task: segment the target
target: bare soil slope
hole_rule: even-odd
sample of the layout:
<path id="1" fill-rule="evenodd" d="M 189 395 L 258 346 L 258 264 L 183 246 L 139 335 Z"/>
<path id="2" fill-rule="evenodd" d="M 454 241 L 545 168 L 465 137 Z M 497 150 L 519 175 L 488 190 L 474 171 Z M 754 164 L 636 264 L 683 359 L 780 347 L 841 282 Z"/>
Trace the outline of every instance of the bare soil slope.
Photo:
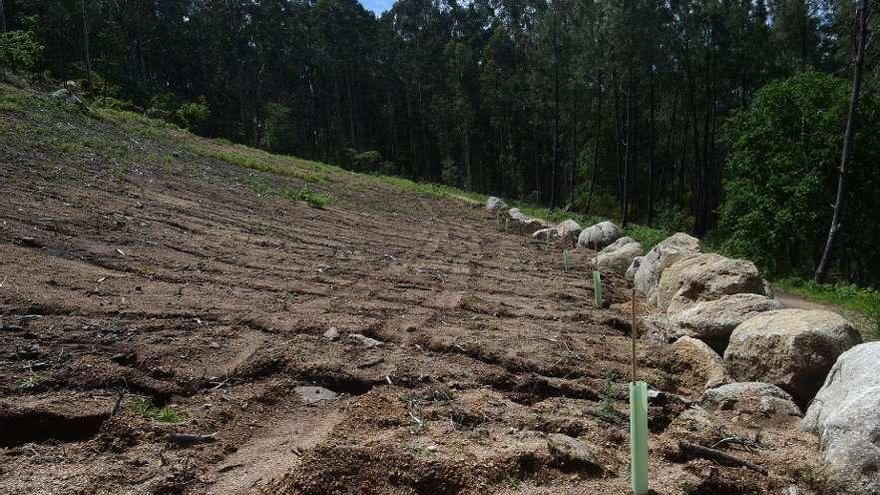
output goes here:
<path id="1" fill-rule="evenodd" d="M 0 493 L 93 494 L 125 493 L 466 494 L 488 493 L 619 494 L 628 493 L 627 376 L 629 363 L 628 289 L 622 278 L 607 279 L 608 309 L 594 310 L 587 274 L 591 252 L 575 252 L 572 271 L 562 272 L 562 249 L 504 232 L 489 214 L 467 202 L 422 194 L 412 187 L 201 138 L 109 110 L 90 116 L 8 87 L 0 87 L 6 101 L 0 116 Z M 654 388 L 685 397 L 661 396 L 651 406 L 652 484 L 657 494 L 774 493 L 815 482 L 814 439 L 797 431 L 796 421 L 777 422 L 729 411 L 708 424 L 681 414 L 688 399 L 698 399 L 700 376 L 662 348 L 641 344 L 643 376 Z M 756 440 L 754 449 L 729 452 L 767 468 L 769 474 L 685 457 L 677 447 L 681 439 L 710 446 L 727 434 Z M 554 432 L 581 439 L 595 454 L 590 463 L 552 454 L 546 438 Z M 304 187 L 333 196 L 321 209 L 284 192 Z M 211 435 L 194 444 L 171 440 L 171 433 Z M 335 328 L 337 339 L 323 336 Z"/>

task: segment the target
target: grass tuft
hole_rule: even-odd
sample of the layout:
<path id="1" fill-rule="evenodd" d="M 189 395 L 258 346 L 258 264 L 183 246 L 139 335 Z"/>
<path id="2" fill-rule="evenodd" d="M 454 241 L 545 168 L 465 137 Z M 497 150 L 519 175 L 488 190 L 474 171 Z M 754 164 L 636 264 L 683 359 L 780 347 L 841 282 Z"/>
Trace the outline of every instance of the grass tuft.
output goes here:
<path id="1" fill-rule="evenodd" d="M 168 405 L 160 408 L 155 406 L 151 397 L 141 396 L 137 396 L 131 407 L 134 412 L 143 418 L 165 423 L 182 423 L 186 418 L 185 414 L 175 410 L 172 406 Z"/>

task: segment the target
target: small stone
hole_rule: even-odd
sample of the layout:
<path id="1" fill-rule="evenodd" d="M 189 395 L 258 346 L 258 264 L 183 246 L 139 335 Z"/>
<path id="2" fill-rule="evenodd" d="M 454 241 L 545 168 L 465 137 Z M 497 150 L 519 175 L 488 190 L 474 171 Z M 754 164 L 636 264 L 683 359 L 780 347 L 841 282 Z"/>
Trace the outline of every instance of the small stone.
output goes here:
<path id="1" fill-rule="evenodd" d="M 348 334 L 349 341 L 350 339 L 363 347 L 368 349 L 380 346 L 383 344 L 381 341 L 365 336 L 361 334 Z"/>
<path id="2" fill-rule="evenodd" d="M 326 331 L 324 332 L 323 337 L 328 340 L 331 341 L 336 341 L 339 337 L 339 332 L 337 328 L 335 327 L 331 327 Z"/>
<path id="3" fill-rule="evenodd" d="M 313 405 L 321 402 L 335 399 L 338 395 L 337 393 L 323 387 L 315 386 L 299 386 L 294 389 L 295 392 L 300 395 L 303 405 Z"/>

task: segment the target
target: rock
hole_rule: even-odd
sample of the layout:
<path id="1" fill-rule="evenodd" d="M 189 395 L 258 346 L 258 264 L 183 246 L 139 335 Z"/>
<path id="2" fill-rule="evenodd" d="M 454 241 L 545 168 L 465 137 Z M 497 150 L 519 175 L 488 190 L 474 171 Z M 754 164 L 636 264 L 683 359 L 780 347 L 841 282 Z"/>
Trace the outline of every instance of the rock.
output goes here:
<path id="1" fill-rule="evenodd" d="M 512 208 L 508 211 L 509 221 L 508 226 L 509 230 L 523 234 L 532 235 L 535 231 L 550 227 L 547 223 L 541 220 L 530 217 L 524 214 L 517 208 Z"/>
<path id="2" fill-rule="evenodd" d="M 337 341 L 340 335 L 338 329 L 335 327 L 331 327 L 326 331 L 324 332 L 323 336 L 326 340 L 331 341 Z"/>
<path id="3" fill-rule="evenodd" d="M 644 257 L 645 256 L 638 256 L 633 259 L 630 265 L 627 269 L 625 273 L 625 279 L 629 281 L 633 281 L 635 277 L 635 274 L 639 268 Z"/>
<path id="4" fill-rule="evenodd" d="M 639 317 L 638 325 L 641 330 L 640 334 L 642 338 L 648 341 L 661 344 L 665 344 L 675 341 L 675 336 L 671 333 L 669 321 L 665 314 L 650 314 Z"/>
<path id="5" fill-rule="evenodd" d="M 502 199 L 492 196 L 490 196 L 486 201 L 485 208 L 490 211 L 507 209 L 507 205 Z"/>
<path id="6" fill-rule="evenodd" d="M 578 237 L 578 244 L 586 248 L 593 249 L 602 248 L 612 243 L 623 235 L 622 230 L 616 225 L 609 221 L 604 221 L 582 230 Z"/>
<path id="7" fill-rule="evenodd" d="M 662 273 L 665 269 L 683 257 L 699 253 L 701 249 L 700 240 L 683 233 L 677 233 L 660 242 L 645 255 L 636 269 L 633 278 L 636 289 L 652 301 Z"/>
<path id="8" fill-rule="evenodd" d="M 536 231 L 532 233 L 532 238 L 540 240 L 554 240 L 559 237 L 558 232 L 555 228 L 545 228 Z"/>
<path id="9" fill-rule="evenodd" d="M 706 390 L 703 394 L 701 401 L 702 406 L 710 410 L 717 409 L 734 410 L 771 417 L 778 416 L 795 416 L 799 418 L 802 414 L 800 408 L 795 404 L 791 395 L 773 384 L 758 382 L 738 382 L 724 385 Z"/>
<path id="10" fill-rule="evenodd" d="M 820 454 L 830 480 L 840 492 L 856 494 L 876 494 L 880 491 L 880 422 L 880 342 L 872 342 L 853 347 L 838 357 L 825 382 L 810 406 L 802 423 L 802 428 L 818 435 L 820 440 Z"/>
<path id="11" fill-rule="evenodd" d="M 702 381 L 703 388 L 713 388 L 728 382 L 724 366 L 721 357 L 705 343 L 699 340 L 686 336 L 678 339 L 671 346 L 674 354 L 679 361 L 687 364 L 696 377 Z"/>
<path id="12" fill-rule="evenodd" d="M 348 339 L 353 341 L 363 347 L 367 349 L 377 347 L 383 345 L 383 342 L 360 334 L 349 334 Z"/>
<path id="13" fill-rule="evenodd" d="M 555 226 L 559 237 L 565 240 L 569 240 L 574 243 L 583 229 L 577 222 L 571 219 L 568 219 Z"/>
<path id="14" fill-rule="evenodd" d="M 714 300 L 726 295 L 749 293 L 768 295 L 767 284 L 760 276 L 754 264 L 750 261 L 733 259 L 713 253 L 709 254 L 692 254 L 681 258 L 663 271 L 653 301 L 657 307 L 671 315 L 692 306 L 695 302 Z"/>
<path id="15" fill-rule="evenodd" d="M 68 89 L 64 88 L 53 92 L 48 95 L 54 99 L 62 100 L 67 103 L 75 105 L 83 112 L 87 112 L 89 109 L 85 102 L 78 96 Z"/>
<path id="16" fill-rule="evenodd" d="M 708 344 L 719 353 L 723 353 L 726 348 L 731 334 L 738 325 L 751 317 L 763 312 L 782 308 L 781 303 L 774 299 L 760 294 L 743 293 L 722 297 L 716 300 L 697 303 L 682 311 L 669 316 L 670 332 L 676 336 L 688 336 L 696 338 Z"/>
<path id="17" fill-rule="evenodd" d="M 302 403 L 305 405 L 312 405 L 324 401 L 328 401 L 336 398 L 338 394 L 337 393 L 325 388 L 317 386 L 299 386 L 294 389 L 294 391 L 301 396 Z"/>
<path id="18" fill-rule="evenodd" d="M 579 440 L 563 434 L 551 434 L 547 436 L 548 448 L 552 457 L 560 464 L 564 467 L 569 468 L 590 470 L 601 468 L 594 454 L 588 446 Z"/>
<path id="19" fill-rule="evenodd" d="M 629 237 L 622 237 L 603 249 L 597 256 L 597 263 L 600 270 L 605 271 L 611 271 L 620 273 L 624 273 L 632 263 L 633 259 L 643 254 L 642 245 Z"/>
<path id="20" fill-rule="evenodd" d="M 860 334 L 842 317 L 832 312 L 823 310 L 781 309 L 761 313 L 745 321 L 734 329 L 724 356 L 724 362 L 728 372 L 735 380 L 768 382 L 778 386 L 793 396 L 798 404 L 804 406 L 815 395 L 837 357 L 851 347 L 861 342 Z"/>

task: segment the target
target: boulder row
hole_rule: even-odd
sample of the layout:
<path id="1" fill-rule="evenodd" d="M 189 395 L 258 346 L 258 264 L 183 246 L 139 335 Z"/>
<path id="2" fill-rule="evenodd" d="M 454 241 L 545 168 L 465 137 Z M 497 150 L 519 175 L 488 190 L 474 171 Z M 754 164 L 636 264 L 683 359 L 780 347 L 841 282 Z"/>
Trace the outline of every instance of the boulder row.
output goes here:
<path id="1" fill-rule="evenodd" d="M 838 356 L 851 347 L 861 342 L 861 336 L 844 318 L 830 311 L 819 310 L 781 309 L 761 313 L 743 322 L 732 332 L 729 344 L 724 354 L 724 363 L 729 374 L 737 381 L 760 381 L 775 384 L 791 394 L 800 405 L 806 405 L 815 395 Z"/>
<path id="2" fill-rule="evenodd" d="M 623 236 L 623 231 L 616 225 L 608 220 L 594 225 L 583 230 L 578 237 L 578 245 L 590 249 L 601 249 Z"/>
<path id="3" fill-rule="evenodd" d="M 619 273 L 625 273 L 627 269 L 632 263 L 633 259 L 643 254 L 642 245 L 630 237 L 621 237 L 601 250 L 597 256 L 597 263 L 600 271 L 611 271 Z"/>
<path id="4" fill-rule="evenodd" d="M 652 300 L 661 275 L 666 268 L 686 256 L 697 254 L 701 249 L 700 240 L 684 233 L 676 233 L 653 247 L 641 260 L 634 273 L 633 278 L 636 289 L 650 301 Z"/>
<path id="5" fill-rule="evenodd" d="M 712 301 L 699 302 L 680 312 L 669 315 L 670 333 L 675 336 L 690 336 L 705 342 L 718 352 L 723 353 L 727 346 L 731 334 L 737 326 L 753 316 L 763 312 L 782 308 L 781 302 L 761 294 L 742 293 L 722 297 Z"/>
<path id="6" fill-rule="evenodd" d="M 714 253 L 712 254 L 696 254 L 682 257 L 663 271 L 655 295 L 655 305 L 670 314 L 681 311 L 698 302 L 714 300 L 727 295 L 742 293 L 752 293 L 764 295 L 770 295 L 769 285 L 760 275 L 755 265 L 749 261 L 728 258 Z"/>

